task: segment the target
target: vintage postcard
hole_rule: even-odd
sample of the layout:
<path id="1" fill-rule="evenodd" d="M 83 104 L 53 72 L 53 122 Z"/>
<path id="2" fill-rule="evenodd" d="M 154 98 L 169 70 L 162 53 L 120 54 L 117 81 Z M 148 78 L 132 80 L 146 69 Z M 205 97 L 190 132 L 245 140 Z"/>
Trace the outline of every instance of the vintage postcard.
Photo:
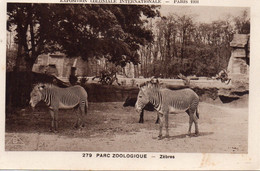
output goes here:
<path id="1" fill-rule="evenodd" d="M 260 2 L 256 0 L 88 0 L 53 0 L 46 1 L 25 0 L 21 1 L 7 0 L 1 2 L 1 32 L 0 36 L 1 54 L 1 77 L 0 158 L 0 169 L 99 170 L 224 170 L 228 169 L 255 170 L 260 169 L 260 115 L 259 100 L 260 94 L 259 63 L 259 32 Z"/>

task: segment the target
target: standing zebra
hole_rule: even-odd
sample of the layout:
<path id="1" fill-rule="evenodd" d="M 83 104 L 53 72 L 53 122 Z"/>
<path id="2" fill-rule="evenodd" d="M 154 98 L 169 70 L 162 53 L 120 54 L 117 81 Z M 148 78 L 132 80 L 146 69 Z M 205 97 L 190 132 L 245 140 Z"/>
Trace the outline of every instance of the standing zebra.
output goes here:
<path id="1" fill-rule="evenodd" d="M 49 108 L 52 119 L 51 123 L 51 127 L 50 131 L 52 131 L 57 132 L 58 124 L 58 110 L 61 109 L 67 109 L 78 108 L 80 111 L 77 111 L 78 118 L 75 127 L 84 127 L 84 116 L 87 112 L 88 104 L 88 97 L 87 93 L 84 88 L 78 85 L 66 88 L 60 88 L 54 85 L 50 84 L 40 84 L 42 83 L 35 85 L 30 95 L 31 96 L 30 103 L 33 108 L 41 101 L 44 101 Z"/>
<path id="2" fill-rule="evenodd" d="M 144 107 L 148 102 L 152 103 L 159 114 L 160 124 L 159 135 L 159 139 L 162 139 L 162 129 L 165 119 L 166 137 L 169 137 L 168 122 L 169 113 L 175 113 L 186 112 L 189 116 L 189 128 L 188 133 L 190 136 L 191 132 L 191 129 L 193 121 L 195 124 L 195 134 L 197 135 L 199 134 L 198 125 L 198 121 L 199 115 L 197 110 L 199 102 L 199 98 L 197 94 L 192 90 L 188 88 L 179 90 L 173 90 L 175 91 L 165 88 L 161 88 L 158 84 L 150 82 L 147 82 L 140 86 L 140 88 L 137 101 L 135 105 L 137 112 L 141 112 Z"/>

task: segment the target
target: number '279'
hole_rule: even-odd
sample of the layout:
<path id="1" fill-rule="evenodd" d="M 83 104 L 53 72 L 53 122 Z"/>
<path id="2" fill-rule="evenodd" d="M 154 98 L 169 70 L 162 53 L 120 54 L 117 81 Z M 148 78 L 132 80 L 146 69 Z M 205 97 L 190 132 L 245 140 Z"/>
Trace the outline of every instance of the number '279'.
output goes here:
<path id="1" fill-rule="evenodd" d="M 82 157 L 92 157 L 92 154 L 90 153 L 82 153 Z"/>

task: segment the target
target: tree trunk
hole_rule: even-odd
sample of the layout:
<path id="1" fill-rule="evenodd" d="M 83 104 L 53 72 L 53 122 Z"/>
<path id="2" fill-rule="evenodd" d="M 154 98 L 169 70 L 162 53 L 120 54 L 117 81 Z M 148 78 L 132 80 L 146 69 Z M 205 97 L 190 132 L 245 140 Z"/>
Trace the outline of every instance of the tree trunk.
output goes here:
<path id="1" fill-rule="evenodd" d="M 27 72 L 31 72 L 34 64 L 35 63 L 35 59 L 38 57 L 34 58 L 36 57 L 32 58 L 28 59 L 30 60 L 26 60 L 26 70 Z"/>

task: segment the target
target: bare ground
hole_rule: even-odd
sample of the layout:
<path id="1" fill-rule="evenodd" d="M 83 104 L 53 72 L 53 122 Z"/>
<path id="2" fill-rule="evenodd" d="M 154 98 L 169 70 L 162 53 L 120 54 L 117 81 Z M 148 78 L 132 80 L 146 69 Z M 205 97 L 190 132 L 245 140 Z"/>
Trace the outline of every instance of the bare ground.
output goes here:
<path id="1" fill-rule="evenodd" d="M 111 102 L 107 103 L 89 103 L 90 107 L 86 119 L 86 127 L 82 130 L 76 130 L 72 128 L 76 120 L 76 115 L 71 111 L 60 111 L 59 132 L 56 134 L 48 132 L 50 124 L 50 116 L 46 109 L 39 109 L 36 113 L 28 110 L 21 112 L 17 115 L 7 115 L 6 120 L 6 134 L 5 139 L 7 151 L 89 151 L 144 152 L 160 152 L 219 153 L 247 153 L 248 141 L 248 108 L 240 105 L 229 104 L 221 105 L 215 105 L 207 103 L 200 103 L 199 108 L 200 117 L 199 122 L 200 136 L 196 137 L 194 136 L 190 137 L 186 136 L 188 128 L 188 118 L 187 114 L 170 115 L 170 122 L 169 126 L 170 130 L 170 138 L 165 138 L 161 140 L 157 140 L 159 124 L 155 124 L 156 118 L 156 112 L 149 112 L 145 111 L 144 122 L 143 124 L 138 123 L 139 116 L 135 111 L 133 107 L 123 107 L 121 102 Z"/>

